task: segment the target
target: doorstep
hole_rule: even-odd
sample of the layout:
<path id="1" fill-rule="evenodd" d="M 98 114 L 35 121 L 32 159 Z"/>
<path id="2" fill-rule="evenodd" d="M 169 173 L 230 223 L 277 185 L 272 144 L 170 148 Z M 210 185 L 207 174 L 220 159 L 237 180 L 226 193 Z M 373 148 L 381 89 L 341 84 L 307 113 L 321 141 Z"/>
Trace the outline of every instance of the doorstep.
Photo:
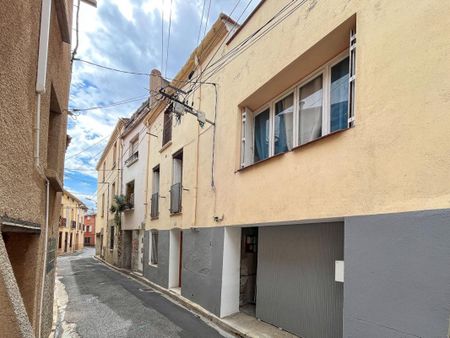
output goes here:
<path id="1" fill-rule="evenodd" d="M 180 288 L 166 289 L 156 284 L 145 278 L 142 274 L 128 270 L 128 269 L 119 268 L 105 261 L 97 255 L 93 257 L 102 262 L 113 269 L 129 275 L 142 283 L 146 284 L 169 297 L 174 301 L 215 324 L 225 331 L 238 337 L 251 338 L 296 338 L 299 336 L 296 336 L 272 325 L 259 320 L 254 317 L 241 312 L 222 318 L 220 318 L 210 312 L 199 305 L 182 296 Z"/>

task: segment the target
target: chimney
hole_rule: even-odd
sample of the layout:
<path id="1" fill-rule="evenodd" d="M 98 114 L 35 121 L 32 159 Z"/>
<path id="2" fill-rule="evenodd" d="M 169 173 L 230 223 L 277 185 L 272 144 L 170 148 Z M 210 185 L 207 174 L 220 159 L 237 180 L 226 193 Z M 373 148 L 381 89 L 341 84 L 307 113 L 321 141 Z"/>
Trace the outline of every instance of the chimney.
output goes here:
<path id="1" fill-rule="evenodd" d="M 160 89 L 165 85 L 165 81 L 163 79 L 159 70 L 155 69 L 154 68 L 151 72 L 150 77 L 150 84 L 149 82 L 150 90 L 150 106 L 154 106 L 153 105 L 155 101 L 155 98 Z"/>

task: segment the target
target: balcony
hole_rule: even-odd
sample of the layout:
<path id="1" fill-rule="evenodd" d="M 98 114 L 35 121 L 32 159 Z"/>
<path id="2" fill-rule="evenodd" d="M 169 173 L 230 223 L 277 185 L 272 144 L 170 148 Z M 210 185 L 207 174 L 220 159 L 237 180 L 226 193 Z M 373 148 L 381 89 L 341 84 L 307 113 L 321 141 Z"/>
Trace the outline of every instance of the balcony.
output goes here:
<path id="1" fill-rule="evenodd" d="M 137 151 L 131 155 L 125 162 L 125 165 L 128 167 L 135 163 L 137 160 L 138 162 L 139 156 L 139 152 Z"/>
<path id="2" fill-rule="evenodd" d="M 72 229 L 76 229 L 76 221 L 71 221 L 71 227 Z"/>
<path id="3" fill-rule="evenodd" d="M 63 217 L 60 217 L 59 220 L 59 227 L 66 227 L 67 225 L 67 219 Z"/>
<path id="4" fill-rule="evenodd" d="M 157 219 L 159 215 L 159 193 L 153 193 L 151 199 L 151 219 Z"/>
<path id="5" fill-rule="evenodd" d="M 170 213 L 172 214 L 181 213 L 182 207 L 182 185 L 181 183 L 177 183 L 173 185 L 172 184 L 170 191 Z"/>

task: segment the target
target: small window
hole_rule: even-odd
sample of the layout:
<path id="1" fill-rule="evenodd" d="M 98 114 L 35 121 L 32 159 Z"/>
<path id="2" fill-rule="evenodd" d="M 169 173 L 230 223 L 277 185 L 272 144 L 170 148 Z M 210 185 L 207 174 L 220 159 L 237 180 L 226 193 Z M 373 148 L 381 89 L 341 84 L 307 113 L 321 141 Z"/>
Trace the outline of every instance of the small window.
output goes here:
<path id="1" fill-rule="evenodd" d="M 128 206 L 128 209 L 133 209 L 134 207 L 135 199 L 134 201 L 135 193 L 134 195 L 135 187 L 135 182 L 134 180 L 126 184 L 126 202 Z"/>
<path id="2" fill-rule="evenodd" d="M 129 154 L 130 156 L 134 154 L 138 151 L 138 139 L 139 141 L 138 137 L 135 138 L 130 141 L 130 152 Z"/>
<path id="3" fill-rule="evenodd" d="M 105 211 L 105 195 L 103 192 L 101 200 L 101 217 L 104 217 Z"/>
<path id="4" fill-rule="evenodd" d="M 171 105 L 165 110 L 164 114 L 163 127 L 163 131 L 162 146 L 163 146 L 172 140 L 172 107 Z"/>
<path id="5" fill-rule="evenodd" d="M 182 187 L 183 165 L 183 149 L 173 155 L 173 164 L 172 181 L 172 185 L 170 191 L 170 212 L 173 214 L 180 213 L 182 209 L 182 192 L 183 188 Z"/>
<path id="6" fill-rule="evenodd" d="M 160 178 L 160 170 L 159 166 L 157 166 L 153 169 L 152 182 L 152 186 L 151 207 L 151 218 L 154 219 L 158 218 L 159 214 L 159 200 Z"/>
<path id="7" fill-rule="evenodd" d="M 158 239 L 159 235 L 157 230 L 151 230 L 149 236 L 149 263 L 151 265 L 158 265 Z"/>
<path id="8" fill-rule="evenodd" d="M 298 145 L 307 143 L 322 136 L 322 127 L 323 97 L 322 74 L 301 87 L 299 90 L 299 133 L 298 131 L 299 139 Z"/>
<path id="9" fill-rule="evenodd" d="M 113 160 L 112 169 L 114 169 L 116 165 L 117 157 L 117 142 L 115 142 L 113 146 Z"/>
<path id="10" fill-rule="evenodd" d="M 110 225 L 110 244 L 109 248 L 112 250 L 114 248 L 115 234 L 115 228 L 113 224 L 111 227 Z"/>

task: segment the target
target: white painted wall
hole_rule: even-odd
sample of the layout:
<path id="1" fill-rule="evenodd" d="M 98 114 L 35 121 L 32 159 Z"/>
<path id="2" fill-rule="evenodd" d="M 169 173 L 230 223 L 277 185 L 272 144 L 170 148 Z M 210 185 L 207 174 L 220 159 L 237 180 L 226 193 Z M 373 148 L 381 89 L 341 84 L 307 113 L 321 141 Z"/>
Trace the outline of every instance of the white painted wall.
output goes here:
<path id="1" fill-rule="evenodd" d="M 224 241 L 223 262 L 222 279 L 221 300 L 220 317 L 224 317 L 235 313 L 239 311 L 240 276 L 240 262 L 241 240 L 241 228 L 233 227 L 224 227 Z"/>
<path id="2" fill-rule="evenodd" d="M 181 241 L 180 229 L 171 229 L 169 235 L 169 272 L 168 287 L 171 288 L 178 287 L 179 278 L 180 250 L 180 239 Z"/>
<path id="3" fill-rule="evenodd" d="M 133 130 L 123 138 L 123 150 L 124 154 L 122 158 L 121 168 L 123 168 L 122 194 L 126 195 L 126 184 L 134 179 L 135 183 L 135 199 L 134 210 L 127 211 L 123 213 L 122 228 L 125 230 L 133 230 L 140 229 L 141 223 L 145 223 L 145 218 L 146 196 L 145 197 L 146 184 L 148 149 L 149 136 L 146 132 L 143 122 L 142 121 L 134 126 Z M 129 167 L 125 166 L 125 162 L 130 156 L 130 141 L 133 140 L 139 132 L 138 147 L 139 159 Z"/>

